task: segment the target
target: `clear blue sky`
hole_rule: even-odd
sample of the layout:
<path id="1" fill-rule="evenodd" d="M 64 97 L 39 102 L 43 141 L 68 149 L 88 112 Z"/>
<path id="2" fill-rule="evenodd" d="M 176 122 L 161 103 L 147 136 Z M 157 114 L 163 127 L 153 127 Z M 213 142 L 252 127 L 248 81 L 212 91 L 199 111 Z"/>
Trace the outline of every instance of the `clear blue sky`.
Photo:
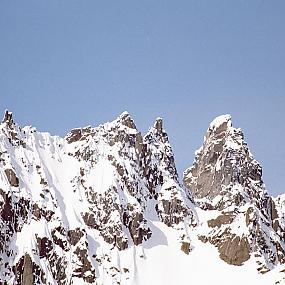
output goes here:
<path id="1" fill-rule="evenodd" d="M 139 127 L 144 133 L 158 116 L 162 116 L 174 150 L 179 174 L 192 163 L 194 150 L 202 144 L 204 134 L 211 120 L 217 115 L 228 113 L 232 114 L 234 126 L 241 127 L 252 152 L 263 165 L 265 182 L 270 193 L 275 195 L 284 191 L 285 126 L 285 1 L 211 1 L 158 1 L 96 1 L 48 0 L 14 1 L 2 0 L 0 4 L 0 110 L 7 108 L 14 112 L 15 119 L 22 125 L 31 124 L 39 130 L 64 136 L 71 128 L 110 121 L 126 109 L 131 114 Z"/>

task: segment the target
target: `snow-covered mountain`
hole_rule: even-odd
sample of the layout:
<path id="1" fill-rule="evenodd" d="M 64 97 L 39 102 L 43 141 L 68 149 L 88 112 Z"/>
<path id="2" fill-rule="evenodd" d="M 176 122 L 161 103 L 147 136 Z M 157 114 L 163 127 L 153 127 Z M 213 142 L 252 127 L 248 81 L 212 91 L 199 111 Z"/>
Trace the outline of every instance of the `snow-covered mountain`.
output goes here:
<path id="1" fill-rule="evenodd" d="M 207 130 L 202 147 L 196 152 L 193 165 L 184 172 L 183 185 L 178 178 L 174 158 L 167 134 L 163 128 L 162 119 L 158 118 L 145 136 L 141 135 L 129 114 L 125 112 L 112 122 L 101 125 L 95 128 L 90 126 L 72 130 L 63 138 L 40 132 L 32 127 L 21 127 L 14 122 L 11 112 L 6 111 L 0 129 L 0 284 L 118 284 L 149 285 L 215 284 L 285 284 L 285 196 L 270 197 L 263 184 L 261 167 L 251 154 L 240 130 L 232 127 L 231 117 L 227 115 L 216 118 Z"/>

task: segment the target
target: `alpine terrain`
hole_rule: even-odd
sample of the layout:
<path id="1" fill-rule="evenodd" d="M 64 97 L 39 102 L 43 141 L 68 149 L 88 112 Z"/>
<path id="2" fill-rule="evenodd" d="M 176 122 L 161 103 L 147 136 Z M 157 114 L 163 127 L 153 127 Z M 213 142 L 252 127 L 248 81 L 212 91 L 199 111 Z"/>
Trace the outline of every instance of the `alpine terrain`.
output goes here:
<path id="1" fill-rule="evenodd" d="M 21 127 L 14 122 L 11 112 L 6 111 L 0 127 L 0 284 L 20 284 L 24 285 L 39 284 L 153 285 L 256 284 L 285 284 L 285 195 L 274 198 L 267 193 L 262 178 L 262 169 L 251 153 L 245 141 L 242 129 L 233 128 L 230 115 L 223 115 L 213 120 L 205 134 L 203 145 L 196 151 L 193 164 L 184 173 L 183 182 L 179 180 L 172 151 L 167 134 L 163 127 L 162 119 L 158 118 L 148 132 L 143 136 L 128 113 L 124 112 L 114 121 L 95 127 L 88 126 L 71 130 L 64 138 L 37 131 L 33 126 Z"/>

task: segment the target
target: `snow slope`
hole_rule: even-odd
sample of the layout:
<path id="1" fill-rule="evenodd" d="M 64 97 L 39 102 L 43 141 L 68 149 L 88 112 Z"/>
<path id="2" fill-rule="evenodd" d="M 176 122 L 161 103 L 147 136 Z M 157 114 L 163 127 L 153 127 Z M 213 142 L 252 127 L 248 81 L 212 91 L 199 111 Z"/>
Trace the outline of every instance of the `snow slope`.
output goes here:
<path id="1" fill-rule="evenodd" d="M 284 217 L 284 197 L 272 199 L 267 193 L 262 182 L 259 164 L 255 161 L 244 142 L 241 130 L 233 128 L 230 115 L 220 116 L 212 122 L 206 134 L 203 146 L 197 151 L 193 166 L 185 171 L 185 187 L 179 182 L 171 147 L 161 118 L 157 119 L 146 135 L 142 136 L 129 114 L 125 112 L 112 122 L 94 128 L 90 126 L 73 130 L 63 138 L 40 132 L 32 127 L 21 127 L 14 123 L 12 114 L 6 110 L 0 130 L 0 284 L 142 284 L 242 284 L 284 284 Z"/>

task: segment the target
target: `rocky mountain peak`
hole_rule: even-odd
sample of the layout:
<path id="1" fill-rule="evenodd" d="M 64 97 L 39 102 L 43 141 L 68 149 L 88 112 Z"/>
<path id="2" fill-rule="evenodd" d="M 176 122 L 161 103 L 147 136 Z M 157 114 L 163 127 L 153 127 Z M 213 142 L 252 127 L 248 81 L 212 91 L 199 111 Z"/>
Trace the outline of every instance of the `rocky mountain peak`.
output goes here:
<path id="1" fill-rule="evenodd" d="M 246 143 L 241 129 L 233 128 L 230 115 L 224 115 L 214 119 L 207 131 L 202 147 L 196 152 L 193 165 L 184 172 L 184 184 L 192 194 L 196 203 L 204 210 L 219 212 L 218 217 L 207 221 L 208 229 L 207 234 L 199 236 L 203 242 L 209 242 L 217 247 L 221 258 L 229 264 L 241 265 L 254 254 L 259 272 L 266 272 L 271 268 L 272 264 L 276 264 L 285 257 L 285 252 L 282 246 L 282 237 L 273 229 L 280 225 L 274 201 L 269 197 L 262 180 L 262 169 L 259 163 L 255 160 Z M 236 231 L 236 227 L 243 230 Z M 272 233 L 269 237 L 268 231 Z"/>
<path id="2" fill-rule="evenodd" d="M 159 117 L 158 117 L 155 122 L 154 124 L 154 128 L 156 129 L 158 133 L 162 133 L 163 131 L 163 119 Z"/>
<path id="3" fill-rule="evenodd" d="M 125 111 L 114 121 L 120 123 L 130 128 L 135 129 L 136 129 L 136 126 L 133 119 L 131 118 L 130 114 L 126 111 Z"/>
<path id="4" fill-rule="evenodd" d="M 204 137 L 204 145 L 211 144 L 218 144 L 222 145 L 223 144 L 226 148 L 233 149 L 238 149 L 244 147 L 246 144 L 242 130 L 239 128 L 234 128 L 232 124 L 232 120 L 231 115 L 227 114 L 228 115 L 222 115 L 217 117 L 210 123 L 209 128 L 208 128 Z"/>
<path id="5" fill-rule="evenodd" d="M 2 122 L 2 123 L 6 123 L 8 127 L 9 125 L 10 129 L 14 123 L 13 120 L 13 116 L 12 112 L 10 112 L 7 110 L 5 110 L 4 115 Z"/>
<path id="6" fill-rule="evenodd" d="M 233 127 L 229 115 L 219 116 L 209 126 L 202 147 L 197 151 L 193 165 L 185 171 L 184 188 L 179 181 L 173 152 L 161 118 L 156 119 L 155 123 L 143 137 L 126 111 L 113 121 L 95 127 L 89 126 L 73 129 L 63 138 L 40 132 L 30 126 L 22 128 L 14 124 L 11 112 L 6 112 L 0 130 L 0 284 L 51 285 L 76 284 L 177 284 L 181 285 L 191 281 L 188 272 L 198 261 L 203 269 L 206 261 L 210 267 L 217 263 L 221 269 L 231 269 L 226 263 L 237 266 L 245 266 L 245 271 L 250 268 L 251 274 L 261 280 L 247 264 L 248 260 L 255 261 L 258 272 L 265 273 L 285 263 L 285 242 L 284 196 L 273 199 L 267 193 L 263 184 L 261 167 L 251 154 L 244 140 L 242 131 Z M 177 281 L 177 271 L 182 264 L 186 269 L 180 270 L 183 281 Z M 163 272 L 159 278 L 153 279 L 158 267 Z M 221 260 L 216 259 L 216 254 L 207 253 L 217 249 Z M 201 281 L 199 276 L 193 283 L 208 284 Z M 175 256 L 176 263 L 170 263 Z M 207 261 L 213 257 L 213 264 Z M 166 267 L 168 275 L 164 279 Z M 168 274 L 174 274 L 169 279 Z"/>
<path id="7" fill-rule="evenodd" d="M 248 179 L 253 179 L 261 188 L 263 184 L 261 176 L 262 172 L 261 167 L 258 162 L 254 159 L 245 141 L 242 130 L 232 127 L 231 115 L 223 115 L 214 119 L 206 133 L 202 147 L 197 152 L 192 167 L 187 169 L 184 174 L 184 182 L 186 187 L 190 189 L 194 197 L 198 199 L 205 198 L 213 199 L 218 196 L 223 197 L 227 193 L 233 194 L 232 188 L 236 185 L 245 185 L 252 182 Z"/>
<path id="8" fill-rule="evenodd" d="M 166 131 L 163 127 L 163 119 L 159 117 L 155 120 L 155 121 L 153 125 L 144 136 L 144 140 L 150 142 L 148 143 L 165 144 L 170 147 L 170 146 L 168 135 Z M 168 148 L 170 149 L 172 148 Z"/>
<path id="9" fill-rule="evenodd" d="M 5 110 L 4 116 L 2 121 L 0 125 L 0 133 L 1 131 L 4 136 L 6 142 L 6 139 L 9 143 L 9 144 L 15 147 L 16 146 L 20 146 L 25 147 L 24 136 L 21 132 L 21 129 L 14 121 L 12 112 Z"/>
<path id="10" fill-rule="evenodd" d="M 231 127 L 232 127 L 232 120 L 231 115 L 227 114 L 225 115 L 221 115 L 215 118 L 210 124 L 208 131 L 212 131 L 216 133 L 218 133 L 226 130 Z"/>

